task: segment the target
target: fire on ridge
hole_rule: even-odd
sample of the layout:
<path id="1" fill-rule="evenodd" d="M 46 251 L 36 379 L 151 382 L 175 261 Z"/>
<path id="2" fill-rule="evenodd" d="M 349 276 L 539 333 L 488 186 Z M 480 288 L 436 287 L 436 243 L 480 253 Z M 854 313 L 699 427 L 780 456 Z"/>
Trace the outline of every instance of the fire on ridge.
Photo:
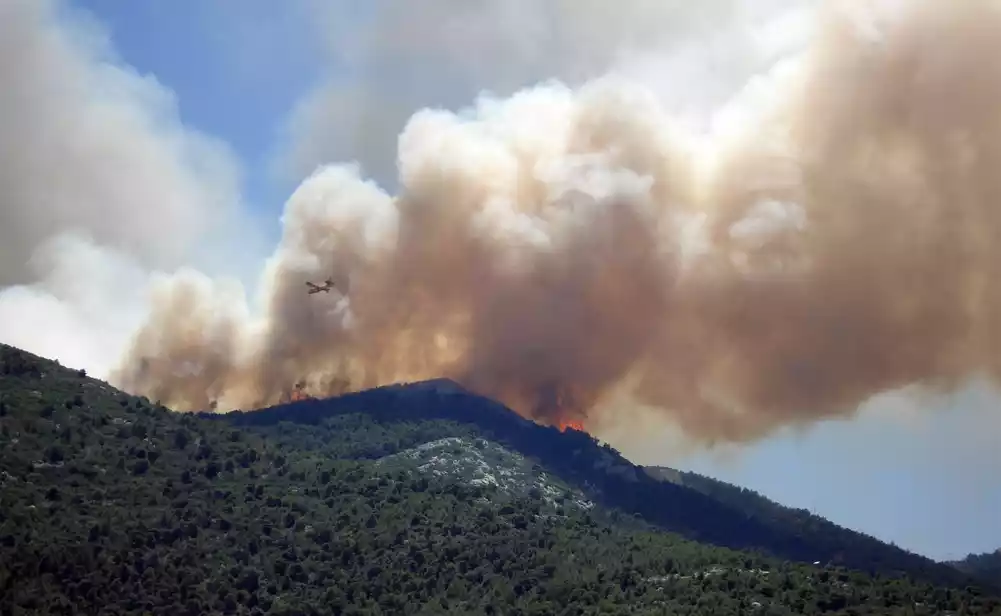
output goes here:
<path id="1" fill-rule="evenodd" d="M 552 414 L 544 414 L 540 417 L 530 418 L 542 425 L 553 425 L 562 432 L 573 430 L 579 432 L 586 432 L 584 421 L 580 419 L 573 419 L 565 413 L 565 409 L 559 405 L 565 403 L 565 397 L 559 394 L 556 398 L 559 410 Z M 307 384 L 305 380 L 299 380 L 293 387 L 280 397 L 279 404 L 285 404 L 308 400 L 314 400 L 324 397 L 333 397 L 331 396 L 319 396 L 310 394 L 307 390 Z M 545 420 L 546 415 L 558 418 L 549 422 Z M 216 410 L 215 405 L 212 410 Z"/>

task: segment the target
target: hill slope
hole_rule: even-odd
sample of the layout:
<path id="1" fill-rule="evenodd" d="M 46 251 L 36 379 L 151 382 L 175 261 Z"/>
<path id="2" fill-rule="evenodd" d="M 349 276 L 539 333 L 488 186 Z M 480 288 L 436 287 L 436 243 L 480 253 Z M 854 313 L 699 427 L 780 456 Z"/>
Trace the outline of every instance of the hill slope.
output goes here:
<path id="1" fill-rule="evenodd" d="M 223 417 L 180 415 L 8 346 L 0 351 L 0 614 L 205 614 L 503 614 L 822 613 L 996 613 L 1000 603 L 973 590 L 950 590 L 916 582 L 878 578 L 833 567 L 823 569 L 694 542 L 672 533 L 656 532 L 641 521 L 589 501 L 585 491 L 542 462 L 486 435 L 474 424 L 441 418 L 380 419 L 380 411 L 346 410 L 365 398 L 347 398 L 340 414 L 323 413 L 324 404 L 301 403 L 281 409 Z M 628 476 L 612 452 L 605 473 Z M 592 442 L 585 434 L 554 435 L 568 443 Z M 425 385 L 416 389 L 448 397 L 447 388 Z M 405 399 L 414 388 L 389 389 Z M 272 421 L 295 414 L 301 421 Z"/>
<path id="2" fill-rule="evenodd" d="M 649 523 L 692 539 L 732 548 L 757 550 L 787 559 L 810 563 L 818 561 L 886 575 L 908 575 L 924 581 L 961 587 L 970 583 L 969 577 L 956 569 L 835 525 L 814 515 L 804 520 L 775 504 L 749 507 L 746 499 L 735 498 L 741 489 L 726 490 L 720 482 L 698 481 L 689 474 L 689 483 L 663 481 L 585 433 L 570 430 L 565 433 L 526 420 L 496 402 L 471 393 L 448 381 L 432 381 L 416 384 L 387 386 L 326 400 L 311 400 L 248 413 L 237 412 L 212 418 L 239 426 L 264 428 L 277 425 L 321 426 L 333 418 L 362 413 L 381 426 L 394 426 L 418 420 L 446 420 L 466 425 L 478 434 L 528 456 L 599 503 L 638 516 Z M 392 453 L 403 444 L 383 442 L 371 450 L 354 448 L 350 455 L 367 459 Z M 316 434 L 315 427 L 303 431 L 302 438 L 306 441 Z"/>
<path id="3" fill-rule="evenodd" d="M 981 554 L 971 554 L 962 560 L 949 563 L 961 571 L 984 581 L 997 587 L 1001 587 L 1001 549 L 995 551 Z"/>
<path id="4" fill-rule="evenodd" d="M 645 469 L 652 477 L 694 490 L 745 514 L 749 517 L 763 521 L 770 526 L 783 529 L 790 534 L 808 537 L 822 546 L 816 551 L 826 558 L 833 553 L 836 561 L 860 555 L 862 559 L 869 558 L 878 570 L 878 563 L 893 563 L 891 567 L 905 568 L 914 566 L 932 576 L 939 576 L 950 563 L 936 564 L 933 568 L 929 568 L 932 561 L 886 544 L 869 535 L 839 526 L 822 517 L 805 510 L 783 506 L 751 490 L 691 472 L 680 471 L 665 467 L 652 466 Z M 941 582 L 949 577 L 937 577 Z M 972 575 L 972 571 L 963 572 Z"/>

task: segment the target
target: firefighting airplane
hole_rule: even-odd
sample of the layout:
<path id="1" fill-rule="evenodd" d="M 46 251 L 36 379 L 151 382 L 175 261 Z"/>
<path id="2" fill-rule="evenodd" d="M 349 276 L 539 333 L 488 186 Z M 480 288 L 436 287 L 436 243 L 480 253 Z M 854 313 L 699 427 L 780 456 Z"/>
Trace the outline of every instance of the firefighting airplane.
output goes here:
<path id="1" fill-rule="evenodd" d="M 325 292 L 329 293 L 330 290 L 334 288 L 334 284 L 332 280 L 328 278 L 322 285 L 318 285 L 314 283 L 307 281 L 305 283 L 309 289 L 307 294 L 315 294 L 321 292 Z"/>

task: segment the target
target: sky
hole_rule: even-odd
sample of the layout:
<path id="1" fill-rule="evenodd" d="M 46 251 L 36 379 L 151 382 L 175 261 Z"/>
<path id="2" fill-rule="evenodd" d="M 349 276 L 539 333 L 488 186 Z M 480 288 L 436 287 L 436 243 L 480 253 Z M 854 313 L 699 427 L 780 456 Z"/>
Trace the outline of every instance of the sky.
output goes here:
<path id="1" fill-rule="evenodd" d="M 55 91 L 85 68 L 112 64 L 124 72 L 113 78 L 95 71 L 96 92 L 83 83 L 61 95 L 71 117 L 89 117 L 84 127 L 103 126 L 106 101 L 152 107 L 151 119 L 125 131 L 117 164 L 133 163 L 140 178 L 143 165 L 181 147 L 195 162 L 179 171 L 158 193 L 164 202 L 145 204 L 152 213 L 174 207 L 171 195 L 197 209 L 175 225 L 185 231 L 165 248 L 152 239 L 136 249 L 121 243 L 145 267 L 170 268 L 195 263 L 206 272 L 240 261 L 233 275 L 248 283 L 280 236 L 283 208 L 292 193 L 320 164 L 357 162 L 367 175 L 391 191 L 397 183 L 397 139 L 409 117 L 427 106 L 457 109 L 472 104 L 483 90 L 503 96 L 554 77 L 577 84 L 617 65 L 625 74 L 652 82 L 661 102 L 698 127 L 735 91 L 756 86 L 755 76 L 803 40 L 802 2 L 769 0 L 744 13 L 732 2 L 666 3 L 650 17 L 651 6 L 636 1 L 611 14 L 599 2 L 548 2 L 544 11 L 519 1 L 474 3 L 482 10 L 458 10 L 450 3 L 230 0 L 152 0 L 145 2 L 77 0 L 55 4 L 58 24 L 42 11 L 30 18 L 41 33 L 35 44 L 46 51 L 32 76 L 51 70 L 55 76 L 36 91 Z M 706 451 L 683 446 L 669 430 L 651 430 L 644 439 L 617 439 L 614 429 L 604 436 L 636 462 L 690 469 L 755 490 L 786 505 L 808 509 L 835 522 L 940 560 L 1001 548 L 1001 420 L 997 398 L 987 385 L 970 387 L 952 398 L 929 402 L 890 396 L 871 401 L 854 416 L 781 431 L 754 444 Z M 100 156 L 110 132 L 35 168 L 43 180 L 55 171 L 71 176 L 73 162 Z M 0 329 L 0 339 L 81 364 L 90 357 L 65 350 L 72 341 L 19 339 L 11 327 Z M 0 288 L 8 286 L 7 304 L 0 302 L 0 322 L 27 324 L 26 312 L 14 310 L 24 272 L 0 269 Z M 137 274 L 138 266 L 105 252 L 79 249 L 74 268 L 114 258 L 118 273 L 101 290 L 115 289 Z M 125 188 L 95 198 L 96 205 L 74 202 L 73 211 L 92 207 L 108 220 L 128 213 L 101 204 L 135 201 Z M 74 295 L 83 312 L 60 312 L 39 294 L 49 318 L 71 323 L 100 311 L 96 298 Z M 119 346 L 140 318 L 138 311 L 111 329 Z M 48 196 L 48 181 L 16 186 L 14 195 Z M 91 188 L 83 179 L 65 178 L 67 194 L 82 195 Z M 62 50 L 51 40 L 64 30 L 83 38 Z M 112 229 L 91 230 L 109 245 L 127 241 Z M 105 105 L 74 111 L 89 96 Z M 11 6 L 28 16 L 27 1 L 17 0 Z M 0 66 L 0 80 L 22 75 Z M 167 234 L 175 218 L 155 222 Z M 73 59 L 73 49 L 89 50 L 86 59 Z M 81 338 L 71 343 L 81 350 L 94 341 Z M 22 253 L 0 253 L 10 263 Z M 53 145 L 34 158 L 45 161 Z M 151 137 L 133 145 L 136 133 Z M 217 218 L 200 213 L 218 207 Z M 0 115 L 11 109 L 0 98 Z"/>

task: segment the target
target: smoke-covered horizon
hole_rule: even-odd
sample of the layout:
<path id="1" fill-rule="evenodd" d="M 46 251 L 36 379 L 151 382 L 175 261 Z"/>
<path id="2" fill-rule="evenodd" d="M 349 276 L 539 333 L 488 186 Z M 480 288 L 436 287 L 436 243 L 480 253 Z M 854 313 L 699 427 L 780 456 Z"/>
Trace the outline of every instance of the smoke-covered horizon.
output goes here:
<path id="1" fill-rule="evenodd" d="M 710 132 L 694 130 L 669 109 L 653 87 L 624 70 L 571 86 L 549 81 L 504 98 L 484 96 L 462 113 L 428 109 L 414 113 L 398 139 L 398 191 L 391 195 L 351 165 L 326 165 L 305 180 L 285 205 L 282 238 L 262 278 L 265 312 L 252 315 L 238 287 L 226 288 L 193 271 L 165 280 L 155 290 L 152 313 L 113 378 L 124 387 L 181 409 L 248 408 L 276 402 L 301 380 L 317 396 L 398 381 L 446 376 L 542 421 L 581 420 L 587 425 L 627 421 L 633 407 L 654 412 L 700 443 L 758 440 L 784 427 L 851 415 L 872 396 L 908 387 L 950 392 L 974 377 L 1000 375 L 1001 283 L 995 282 L 999 232 L 1001 57 L 995 52 L 1001 23 L 996 2 L 935 4 L 916 2 L 828 3 L 816 11 L 807 48 L 762 70 L 721 110 Z M 330 294 L 308 295 L 304 283 L 331 277 L 338 287 Z"/>

